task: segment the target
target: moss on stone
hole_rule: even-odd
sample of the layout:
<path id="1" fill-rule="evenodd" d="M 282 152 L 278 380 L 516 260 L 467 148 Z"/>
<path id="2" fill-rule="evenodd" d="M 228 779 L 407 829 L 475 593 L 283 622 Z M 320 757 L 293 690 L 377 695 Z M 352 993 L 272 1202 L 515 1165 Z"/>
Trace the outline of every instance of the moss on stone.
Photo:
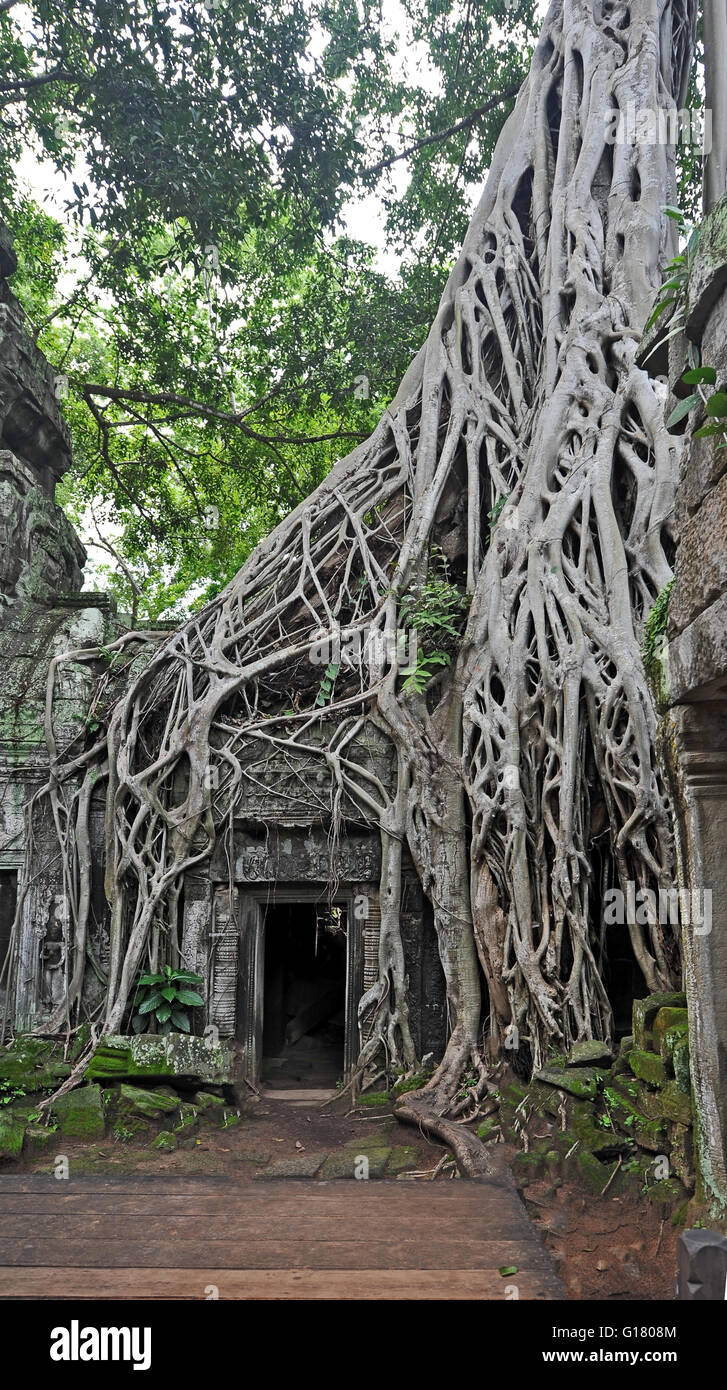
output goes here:
<path id="1" fill-rule="evenodd" d="M 650 1085 L 659 1086 L 663 1085 L 667 1079 L 664 1064 L 661 1058 L 654 1053 L 638 1048 L 634 1048 L 628 1053 L 627 1060 L 632 1073 L 641 1080 Z"/>
<path id="2" fill-rule="evenodd" d="M 663 1007 L 657 1013 L 654 1019 L 652 1029 L 655 1050 L 659 1052 L 663 1059 L 670 1055 L 666 1041 L 666 1037 L 676 1025 L 685 1031 L 688 1027 L 687 1008 Z"/>
<path id="3" fill-rule="evenodd" d="M 161 1131 L 152 1142 L 153 1148 L 165 1151 L 174 1151 L 177 1146 L 177 1140 L 175 1135 L 170 1131 Z"/>
<path id="4" fill-rule="evenodd" d="M 686 996 L 681 992 L 663 992 L 650 995 L 645 998 L 633 1001 L 632 1012 L 632 1029 L 635 1047 L 641 1050 L 648 1051 L 653 1041 L 652 1032 L 653 1021 L 661 1008 L 686 1008 Z"/>
<path id="5" fill-rule="evenodd" d="M 94 1139 L 103 1137 L 105 1130 L 105 1119 L 100 1085 L 93 1084 L 75 1088 L 56 1099 L 53 1103 L 53 1112 L 57 1117 L 61 1132 L 65 1137 L 84 1139 Z"/>
<path id="6" fill-rule="evenodd" d="M 22 1152 L 25 1126 L 18 1122 L 16 1118 L 3 1110 L 0 1114 L 0 1161 L 17 1159 Z"/>

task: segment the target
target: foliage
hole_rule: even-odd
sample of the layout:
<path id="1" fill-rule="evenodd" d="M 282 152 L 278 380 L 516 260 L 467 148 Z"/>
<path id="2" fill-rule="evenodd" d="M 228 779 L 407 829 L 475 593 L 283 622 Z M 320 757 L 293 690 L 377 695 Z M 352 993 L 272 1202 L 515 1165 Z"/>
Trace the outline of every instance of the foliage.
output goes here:
<path id="1" fill-rule="evenodd" d="M 75 463 L 58 497 L 81 531 L 95 566 L 94 581 L 110 589 L 131 622 L 180 617 L 220 590 L 259 541 L 320 482 L 337 458 L 371 430 L 423 339 L 499 131 L 525 72 L 535 28 L 533 0 L 514 9 L 497 0 L 464 10 L 452 0 L 406 0 L 403 10 L 413 48 L 433 80 L 423 83 L 415 66 L 402 70 L 399 37 L 373 0 L 289 0 L 252 7 L 240 0 L 144 6 L 80 0 L 34 0 L 0 11 L 0 210 L 13 231 L 20 268 L 13 284 L 42 350 L 69 385 L 63 408 L 72 431 Z M 407 255 L 397 282 L 374 270 L 370 248 L 341 234 L 340 218 L 348 200 L 375 189 L 385 208 L 390 244 Z M 67 204 L 62 224 L 25 197 L 16 159 L 26 147 L 66 178 Z M 395 173 L 405 168 L 410 177 L 403 194 Z"/>
<path id="2" fill-rule="evenodd" d="M 647 673 L 652 671 L 661 653 L 666 634 L 669 600 L 674 581 L 672 579 L 666 584 L 657 597 L 647 617 L 644 627 L 642 643 L 642 656 Z"/>
<path id="3" fill-rule="evenodd" d="M 418 650 L 415 665 L 401 671 L 406 678 L 402 687 L 403 691 L 423 694 L 436 669 L 450 665 L 453 653 L 462 630 L 469 605 L 467 597 L 449 578 L 446 557 L 438 547 L 432 546 L 430 553 L 434 566 L 423 580 L 412 583 L 400 601 L 400 620 L 404 627 L 414 629 L 424 648 L 432 641 L 439 644 L 435 650 Z"/>
<path id="4" fill-rule="evenodd" d="M 199 985 L 203 983 L 202 977 L 192 972 L 174 969 L 167 964 L 161 972 L 142 975 L 138 981 L 131 1022 L 134 1033 L 141 1033 L 147 1030 L 152 1020 L 156 1023 L 159 1032 L 164 1034 L 175 1030 L 190 1032 L 190 1023 L 187 1012 L 187 1008 L 203 1006 L 205 1000 L 189 985 Z"/>

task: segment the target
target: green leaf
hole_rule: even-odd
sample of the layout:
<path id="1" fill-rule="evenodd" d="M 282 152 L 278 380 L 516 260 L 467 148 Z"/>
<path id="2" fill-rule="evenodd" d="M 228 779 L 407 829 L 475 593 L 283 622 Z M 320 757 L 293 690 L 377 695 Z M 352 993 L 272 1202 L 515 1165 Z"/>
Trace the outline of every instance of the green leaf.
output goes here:
<path id="1" fill-rule="evenodd" d="M 148 1024 L 148 1019 L 138 1012 L 132 1018 L 132 1029 L 135 1034 L 139 1034 L 145 1031 Z"/>
<path id="2" fill-rule="evenodd" d="M 681 379 L 687 385 L 705 384 L 715 385 L 716 381 L 716 372 L 715 368 L 708 366 L 702 366 L 686 371 L 683 375 Z"/>
<path id="3" fill-rule="evenodd" d="M 190 1024 L 187 1015 L 181 1011 L 177 1010 L 173 1010 L 171 1016 L 171 1021 L 174 1027 L 184 1032 L 190 1032 Z"/>
<path id="4" fill-rule="evenodd" d="M 663 211 L 666 216 L 678 222 L 684 222 L 684 216 L 681 210 L 669 205 L 664 205 L 661 210 Z"/>
<path id="5" fill-rule="evenodd" d="M 518 1267 L 513 1265 L 508 1266 L 503 1266 L 499 1268 L 499 1274 L 503 1277 L 507 1277 L 518 1273 Z"/>
<path id="6" fill-rule="evenodd" d="M 138 982 L 139 986 L 157 985 L 164 979 L 164 975 L 154 974 L 146 974 L 141 977 Z"/>
<path id="7" fill-rule="evenodd" d="M 141 1014 L 145 1014 L 153 1011 L 156 1007 L 162 1003 L 162 995 L 160 992 L 156 992 L 149 996 L 140 1006 L 138 1012 Z"/>
<path id="8" fill-rule="evenodd" d="M 727 392 L 721 391 L 716 391 L 709 399 L 706 406 L 706 411 L 709 416 L 716 417 L 722 417 L 727 415 Z"/>
<path id="9" fill-rule="evenodd" d="M 664 300 L 657 301 L 657 303 L 645 326 L 644 332 L 648 331 L 668 306 L 676 302 L 676 296 L 672 296 Z"/>
<path id="10" fill-rule="evenodd" d="M 179 990 L 177 996 L 178 1002 L 185 1005 L 195 1007 L 203 1006 L 204 1000 L 199 994 L 191 990 Z"/>
<path id="11" fill-rule="evenodd" d="M 177 991 L 174 985 L 171 985 L 164 988 L 161 992 L 162 997 L 170 1003 L 174 1002 L 177 996 Z"/>
<path id="12" fill-rule="evenodd" d="M 666 422 L 666 428 L 670 429 L 688 415 L 693 408 L 700 403 L 700 396 L 693 394 L 679 402 L 669 416 Z"/>
<path id="13" fill-rule="evenodd" d="M 702 426 L 694 432 L 694 438 L 707 438 L 722 434 L 724 431 L 724 427 L 715 421 Z"/>
<path id="14" fill-rule="evenodd" d="M 159 1022 L 166 1022 L 171 1016 L 171 1006 L 166 1002 L 160 1005 L 156 1011 L 156 1017 Z"/>

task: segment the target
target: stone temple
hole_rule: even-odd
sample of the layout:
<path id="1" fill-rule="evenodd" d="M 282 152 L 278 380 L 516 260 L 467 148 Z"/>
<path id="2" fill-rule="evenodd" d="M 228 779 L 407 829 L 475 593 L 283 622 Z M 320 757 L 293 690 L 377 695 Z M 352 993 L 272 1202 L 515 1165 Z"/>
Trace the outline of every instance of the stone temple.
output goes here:
<path id="1" fill-rule="evenodd" d="M 48 776 L 50 737 L 59 750 L 93 727 L 93 695 L 99 668 L 71 654 L 111 642 L 130 626 L 107 595 L 82 589 L 85 551 L 53 495 L 71 460 L 69 434 L 58 405 L 65 385 L 30 341 L 20 307 L 6 281 L 17 267 L 7 232 L 0 233 L 0 970 L 0 1006 L 7 1028 L 25 1031 L 42 1026 L 65 996 L 68 966 L 66 892 L 50 806 L 39 803 L 29 836 L 27 807 Z M 247 765 L 233 837 L 232 868 L 222 845 L 212 859 L 187 875 L 182 892 L 181 964 L 203 977 L 205 1008 L 195 1010 L 193 1025 L 198 1034 L 213 1025 L 220 1037 L 237 1040 L 244 1074 L 254 1082 L 263 1076 L 333 1081 L 349 1075 L 366 1032 L 357 1003 L 378 976 L 378 897 L 381 838 L 351 805 L 342 836 L 331 846 L 320 763 L 270 758 Z M 408 961 L 413 1036 L 418 1056 L 441 1055 L 446 1040 L 445 989 L 429 907 L 411 863 L 404 877 L 402 926 Z M 90 803 L 91 925 L 82 997 L 89 1014 L 102 1001 L 108 954 L 108 907 L 104 891 L 104 783 L 99 783 Z M 389 754 L 374 730 L 362 735 L 356 756 L 371 760 L 382 779 L 390 779 Z M 143 655 L 126 663 L 108 693 L 120 693 Z M 49 666 L 56 661 L 52 718 L 45 712 Z M 169 635 L 162 623 L 144 647 L 147 654 Z"/>

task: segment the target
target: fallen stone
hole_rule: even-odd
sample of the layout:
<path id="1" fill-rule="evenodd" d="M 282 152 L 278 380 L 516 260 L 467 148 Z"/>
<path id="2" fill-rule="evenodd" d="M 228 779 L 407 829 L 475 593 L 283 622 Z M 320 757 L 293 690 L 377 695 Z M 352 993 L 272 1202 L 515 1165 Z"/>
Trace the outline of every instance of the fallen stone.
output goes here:
<path id="1" fill-rule="evenodd" d="M 660 1041 L 660 1053 L 663 1059 L 668 1062 L 673 1058 L 674 1049 L 678 1043 L 688 1040 L 688 1026 L 685 1022 L 668 1027 Z"/>
<path id="2" fill-rule="evenodd" d="M 566 1063 L 568 1067 L 596 1066 L 601 1064 L 607 1067 L 613 1059 L 612 1051 L 605 1042 L 594 1040 L 585 1040 L 574 1043 L 568 1055 Z"/>
<path id="3" fill-rule="evenodd" d="M 688 1026 L 688 1016 L 686 1008 L 662 1007 L 657 1013 L 653 1021 L 652 1030 L 655 1048 L 663 1058 L 671 1054 L 663 1049 L 667 1033 L 676 1025 L 680 1025 L 685 1030 Z"/>
<path id="4" fill-rule="evenodd" d="M 665 992 L 650 995 L 645 998 L 633 1001 L 632 1012 L 632 1029 L 636 1048 L 643 1050 L 648 1050 L 653 1040 L 652 1035 L 652 1024 L 659 1010 L 663 1008 L 686 1008 L 686 996 L 680 992 Z"/>
<path id="5" fill-rule="evenodd" d="M 161 1131 L 153 1141 L 152 1146 L 153 1148 L 165 1151 L 174 1151 L 177 1146 L 177 1140 L 175 1135 L 169 1131 Z"/>
<path id="6" fill-rule="evenodd" d="M 122 1084 L 119 1091 L 118 1112 L 130 1111 L 146 1117 L 153 1117 L 178 1111 L 180 1107 L 179 1100 L 159 1091 L 143 1089 L 126 1084 Z"/>
<path id="7" fill-rule="evenodd" d="M 30 1157 L 37 1156 L 45 1151 L 54 1137 L 55 1131 L 48 1126 L 37 1124 L 28 1124 L 25 1129 L 22 1145 L 23 1153 Z"/>
<path id="8" fill-rule="evenodd" d="M 668 1082 L 661 1090 L 658 1095 L 659 1114 L 664 1118 L 685 1125 L 691 1125 L 693 1120 L 691 1100 L 691 1096 L 680 1090 L 676 1082 Z"/>
<path id="9" fill-rule="evenodd" d="M 213 1093 L 201 1091 L 194 1096 L 192 1103 L 199 1111 L 207 1111 L 224 1108 L 226 1104 L 223 1098 Z"/>
<path id="10" fill-rule="evenodd" d="M 381 1177 L 392 1152 L 391 1148 L 360 1148 L 359 1150 L 349 1149 L 329 1155 L 323 1164 L 320 1175 L 324 1179 L 355 1179 L 364 1180 L 363 1175 L 365 1168 L 360 1160 L 365 1159 L 368 1163 L 368 1179 Z"/>
<path id="11" fill-rule="evenodd" d="M 595 1194 L 601 1194 L 618 1165 L 617 1161 L 610 1163 L 602 1163 L 591 1153 L 583 1151 L 575 1155 L 576 1163 L 582 1179 L 587 1187 Z"/>
<path id="12" fill-rule="evenodd" d="M 55 1089 L 72 1073 L 71 1061 L 64 1061 L 59 1054 L 58 1044 L 42 1039 L 21 1035 L 7 1048 L 0 1047 L 0 1080 L 29 1093 Z"/>
<path id="13" fill-rule="evenodd" d="M 723 1301 L 727 1277 L 727 1237 L 715 1231 L 704 1229 L 691 1229 L 680 1234 L 677 1247 L 678 1259 L 678 1277 L 677 1296 L 679 1300 L 700 1301 Z"/>
<path id="14" fill-rule="evenodd" d="M 307 1153 L 272 1163 L 261 1172 L 255 1175 L 257 1179 L 301 1179 L 314 1177 L 327 1156 L 321 1152 L 312 1154 Z"/>
<path id="15" fill-rule="evenodd" d="M 209 1038 L 179 1033 L 171 1033 L 166 1035 L 107 1035 L 102 1037 L 86 1071 L 87 1077 L 106 1080 L 127 1078 L 153 1081 L 174 1078 L 187 1084 L 202 1083 L 217 1085 L 233 1084 L 233 1052 L 223 1043 L 213 1044 Z"/>
<path id="16" fill-rule="evenodd" d="M 105 1122 L 101 1086 L 95 1084 L 77 1087 L 54 1100 L 53 1111 L 58 1120 L 61 1132 L 64 1136 L 72 1138 L 89 1139 L 102 1138 L 105 1132 Z"/>
<path id="17" fill-rule="evenodd" d="M 583 1067 L 579 1067 L 569 1071 L 565 1069 L 547 1068 L 538 1073 L 535 1079 L 565 1091 L 579 1098 L 588 1099 L 594 1099 L 597 1093 L 599 1083 L 601 1079 L 601 1073 L 595 1070 Z"/>
<path id="18" fill-rule="evenodd" d="M 630 1068 L 634 1075 L 643 1081 L 651 1085 L 660 1086 L 666 1082 L 666 1074 L 664 1064 L 661 1058 L 654 1053 L 643 1050 L 639 1048 L 635 1048 L 630 1051 L 627 1059 Z"/>
<path id="19" fill-rule="evenodd" d="M 418 1157 L 417 1150 L 411 1146 L 399 1145 L 391 1149 L 386 1172 L 398 1174 L 401 1172 L 418 1168 Z"/>

